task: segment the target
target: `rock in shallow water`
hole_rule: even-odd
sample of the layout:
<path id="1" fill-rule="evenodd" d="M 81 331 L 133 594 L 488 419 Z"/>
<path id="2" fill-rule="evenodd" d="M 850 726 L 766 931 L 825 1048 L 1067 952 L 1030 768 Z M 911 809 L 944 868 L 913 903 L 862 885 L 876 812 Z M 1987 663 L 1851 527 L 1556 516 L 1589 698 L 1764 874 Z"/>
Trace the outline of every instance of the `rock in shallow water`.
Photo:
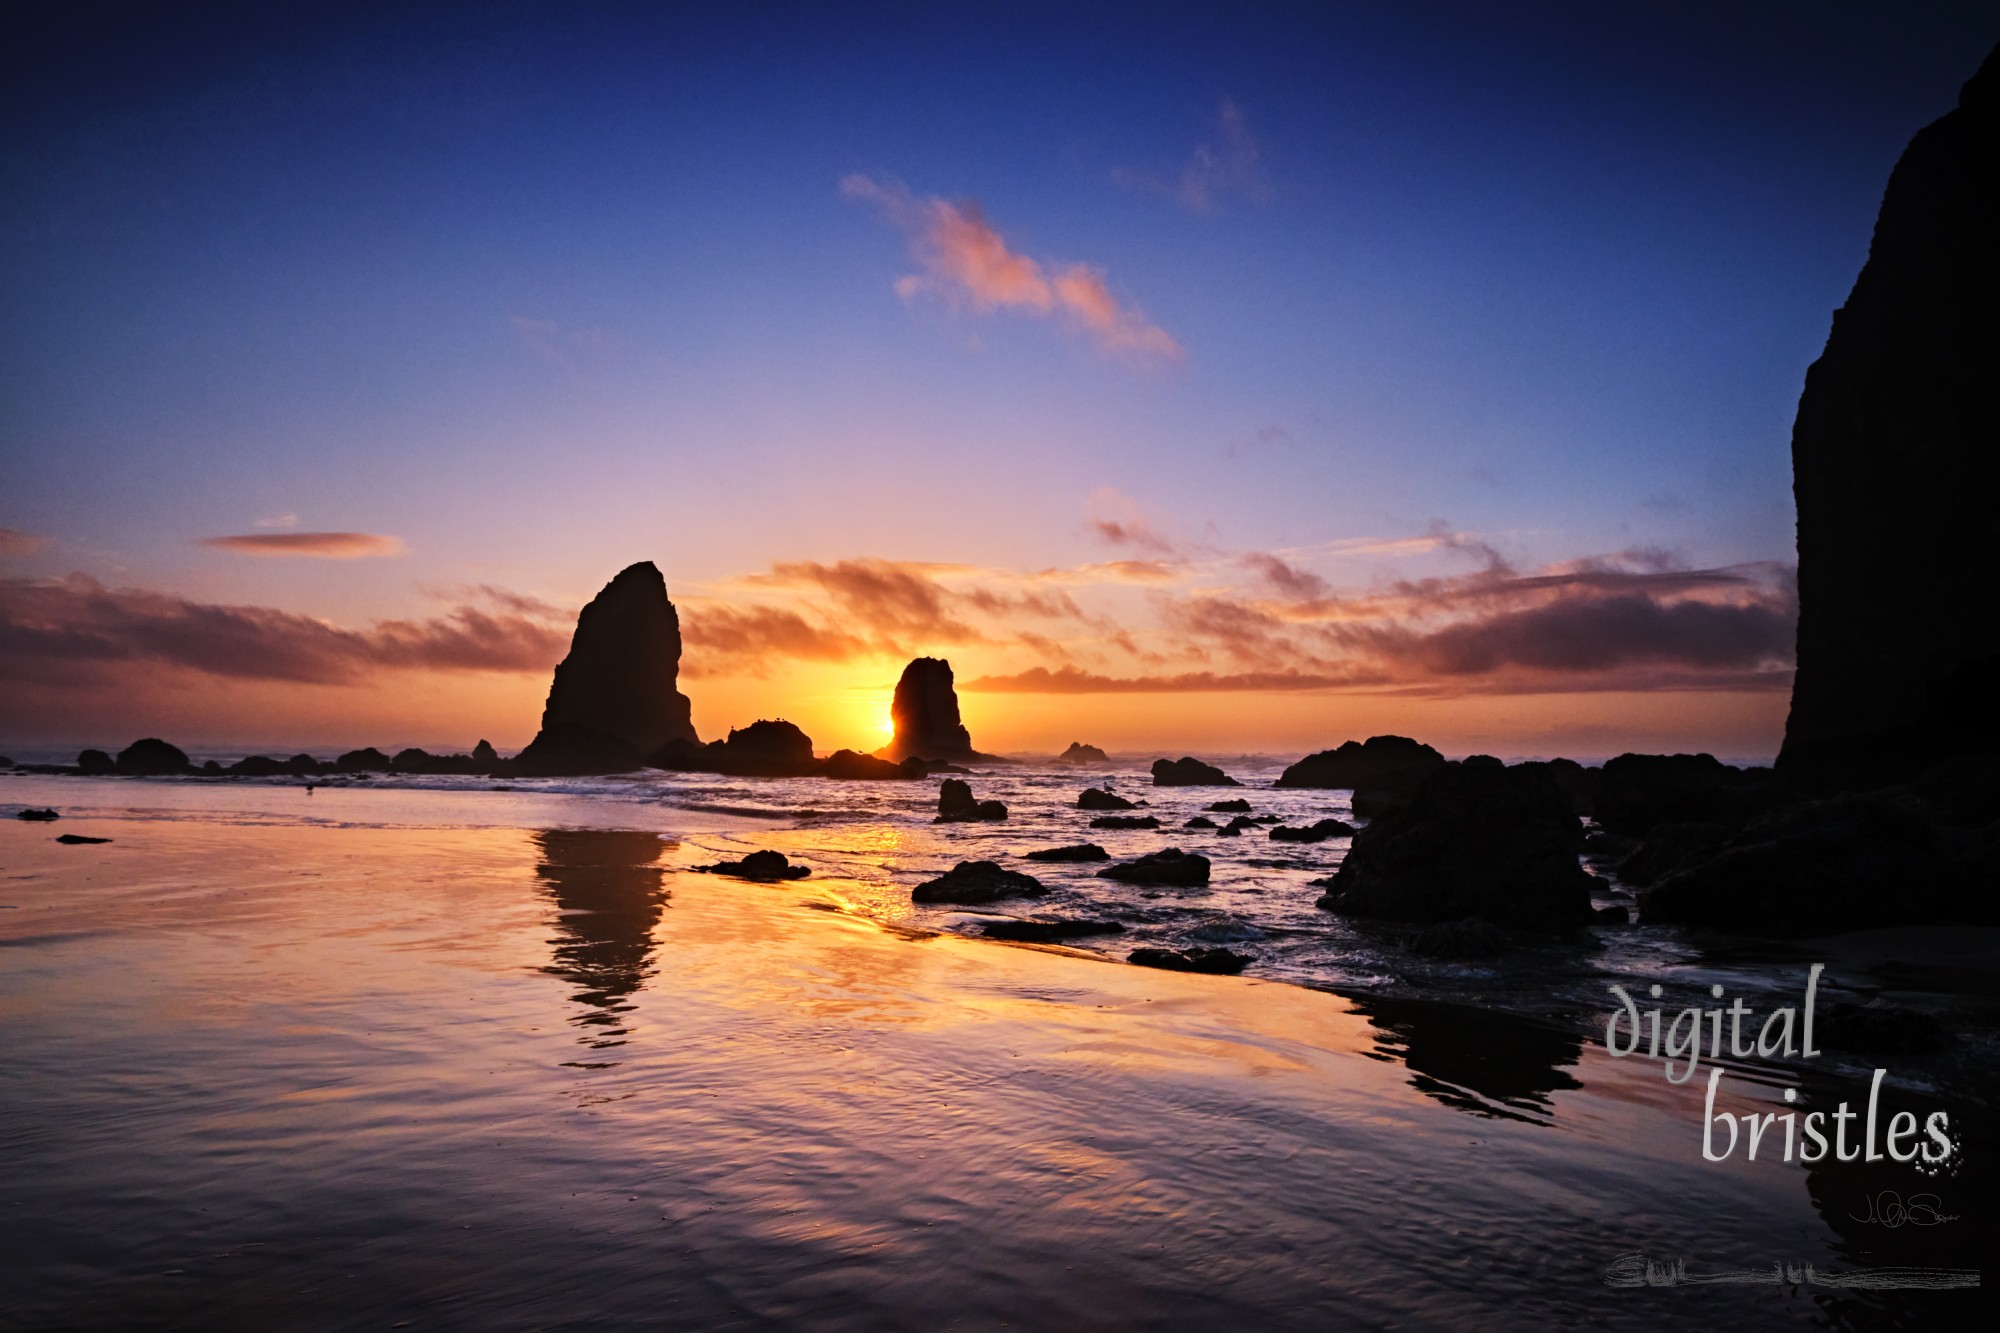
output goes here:
<path id="1" fill-rule="evenodd" d="M 74 834 L 64 834 L 53 839 L 58 843 L 66 845 L 93 845 L 110 843 L 112 839 Z"/>
<path id="2" fill-rule="evenodd" d="M 1274 784 L 1282 788 L 1360 789 L 1369 788 L 1385 791 L 1408 792 L 1419 780 L 1445 763 L 1443 756 L 1430 746 L 1402 736 L 1386 735 L 1368 738 L 1365 742 L 1346 741 L 1339 748 L 1310 755 L 1289 766 Z"/>
<path id="3" fill-rule="evenodd" d="M 1161 759 L 1155 761 L 1151 767 L 1153 785 L 1162 787 L 1177 786 L 1238 786 L 1242 784 L 1218 768 L 1191 757 L 1184 757 L 1176 761 Z"/>
<path id="4" fill-rule="evenodd" d="M 1210 883 L 1211 864 L 1207 858 L 1175 848 L 1168 848 L 1141 857 L 1135 861 L 1109 867 L 1098 872 L 1098 876 L 1128 883 L 1173 886 L 1196 886 Z"/>
<path id="5" fill-rule="evenodd" d="M 1126 810 L 1135 808 L 1134 802 L 1106 790 L 1092 787 L 1080 793 L 1076 803 L 1077 808 L 1087 810 Z"/>
<path id="6" fill-rule="evenodd" d="M 1037 897 L 1045 895 L 1050 891 L 1032 876 L 1006 869 L 990 861 L 960 862 L 944 875 L 916 886 L 912 892 L 912 900 L 917 903 L 978 905 L 1009 897 Z"/>
<path id="7" fill-rule="evenodd" d="M 59 812 L 51 808 L 42 809 L 24 809 L 18 812 L 16 818 L 22 820 L 40 822 L 54 821 L 60 818 Z"/>
<path id="8" fill-rule="evenodd" d="M 1228 975 L 1240 973 L 1249 962 L 1254 960 L 1253 956 L 1235 953 L 1225 948 L 1199 948 L 1186 950 L 1149 947 L 1132 950 L 1127 961 L 1136 965 L 1187 972 Z"/>
<path id="9" fill-rule="evenodd" d="M 1109 860 L 1109 853 L 1102 847 L 1095 844 L 1082 844 L 1031 851 L 1025 854 L 1025 859 L 1043 862 L 1092 862 Z"/>
<path id="10" fill-rule="evenodd" d="M 980 929 L 985 936 L 1009 941 L 1051 943 L 1068 939 L 1122 933 L 1124 928 L 1119 922 L 1084 919 L 1060 919 L 1056 920 L 1013 920 L 985 922 Z"/>
<path id="11" fill-rule="evenodd" d="M 1268 836 L 1271 840 L 1304 843 L 1316 843 L 1335 837 L 1351 836 L 1355 831 L 1352 825 L 1338 819 L 1329 818 L 1321 820 L 1310 826 L 1297 828 L 1280 826 L 1270 828 Z"/>
<path id="12" fill-rule="evenodd" d="M 741 878 L 772 881 L 805 878 L 811 873 L 809 867 L 791 865 L 783 854 L 768 850 L 760 850 L 748 854 L 739 861 L 727 861 L 692 868 L 698 871 L 728 875 Z"/>
<path id="13" fill-rule="evenodd" d="M 1478 757 L 1439 768 L 1417 785 L 1408 798 L 1356 834 L 1347 857 L 1335 875 L 1322 882 L 1329 890 L 1318 905 L 1344 914 L 1423 922 L 1447 922 L 1474 916 L 1511 926 L 1565 926 L 1589 920 L 1592 877 L 1577 864 L 1583 835 L 1568 794 L 1542 765 L 1506 767 L 1496 759 Z"/>
<path id="14" fill-rule="evenodd" d="M 186 754 L 177 747 L 157 738 L 147 738 L 135 742 L 119 753 L 115 761 L 115 770 L 118 774 L 141 776 L 161 776 L 188 773 L 192 768 Z"/>
<path id="15" fill-rule="evenodd" d="M 1008 816 L 1007 806 L 997 800 L 979 801 L 974 797 L 968 784 L 958 779 L 946 779 L 941 783 L 938 810 L 936 822 L 968 822 L 1005 820 Z"/>
<path id="16" fill-rule="evenodd" d="M 1117 816 L 1101 816 L 1090 821 L 1089 827 L 1103 829 L 1136 829 L 1141 830 L 1158 829 L 1161 825 L 1160 820 L 1153 816 Z"/>

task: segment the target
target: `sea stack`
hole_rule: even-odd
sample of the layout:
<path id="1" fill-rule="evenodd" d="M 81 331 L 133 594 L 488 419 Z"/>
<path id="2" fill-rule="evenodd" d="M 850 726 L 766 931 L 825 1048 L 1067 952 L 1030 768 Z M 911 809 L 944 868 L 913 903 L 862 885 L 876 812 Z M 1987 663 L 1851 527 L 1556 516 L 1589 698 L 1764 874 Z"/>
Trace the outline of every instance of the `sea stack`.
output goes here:
<path id="1" fill-rule="evenodd" d="M 932 761 L 976 760 L 986 758 L 974 751 L 966 727 L 962 724 L 950 662 L 923 656 L 907 664 L 894 691 L 891 711 L 894 733 L 892 741 L 877 753 L 888 760 L 899 761 L 912 757 Z"/>
<path id="2" fill-rule="evenodd" d="M 1834 322 L 1823 355 L 1808 371 L 1792 438 L 1799 560 L 1797 671 L 1779 770 L 1797 783 L 1820 788 L 1873 786 L 1909 775 L 1943 757 L 2000 750 L 2000 619 L 1989 613 L 1992 590 L 2000 581 L 2000 531 L 1989 490 L 1971 479 L 2000 436 L 2000 124 L 2000 51 L 1965 85 L 1958 107 L 1915 135 L 1889 178 L 1866 265 Z"/>
<path id="3" fill-rule="evenodd" d="M 556 668 L 537 737 L 515 761 L 515 771 L 527 776 L 612 772 L 633 769 L 671 739 L 699 743 L 690 719 L 690 700 L 675 687 L 682 648 L 678 619 L 660 572 L 652 562 L 638 562 L 618 573 L 580 613 L 569 652 Z"/>

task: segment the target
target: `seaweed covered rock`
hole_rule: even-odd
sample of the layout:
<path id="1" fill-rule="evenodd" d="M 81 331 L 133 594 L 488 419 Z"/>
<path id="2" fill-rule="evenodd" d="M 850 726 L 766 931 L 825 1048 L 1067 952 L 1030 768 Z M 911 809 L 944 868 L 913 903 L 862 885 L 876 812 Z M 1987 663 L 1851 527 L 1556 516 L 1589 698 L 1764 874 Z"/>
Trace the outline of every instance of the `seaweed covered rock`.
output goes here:
<path id="1" fill-rule="evenodd" d="M 1503 766 L 1497 759 L 1477 758 L 1443 766 L 1424 778 L 1404 801 L 1358 832 L 1340 869 L 1323 883 L 1328 890 L 1318 905 L 1344 914 L 1419 922 L 1441 922 L 1477 917 L 1502 925 L 1542 927 L 1567 926 L 1591 919 L 1591 876 L 1578 865 L 1583 833 L 1566 791 L 1541 765 Z"/>

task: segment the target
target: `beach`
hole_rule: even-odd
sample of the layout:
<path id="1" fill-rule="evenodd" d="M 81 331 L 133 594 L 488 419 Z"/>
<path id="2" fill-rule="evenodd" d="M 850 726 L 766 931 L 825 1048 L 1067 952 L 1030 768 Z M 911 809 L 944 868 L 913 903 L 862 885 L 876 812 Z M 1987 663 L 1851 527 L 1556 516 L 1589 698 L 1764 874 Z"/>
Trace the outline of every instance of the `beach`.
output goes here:
<path id="1" fill-rule="evenodd" d="M 59 826 L 0 821 L 0 1179 L 0 1327 L 452 1327 L 957 1328 L 1900 1327 L 1964 1317 L 1978 1292 L 1862 1292 L 1798 1282 L 1674 1287 L 1608 1285 L 1622 1255 L 1717 1272 L 1784 1265 L 1977 1264 L 1979 1234 L 1940 1226 L 1922 1237 L 1845 1222 L 1860 1168 L 1701 1159 L 1698 1095 L 1558 1024 L 1489 1007 L 1322 990 L 1270 978 L 1182 976 L 1065 949 L 1002 944 L 842 907 L 868 886 L 833 875 L 773 886 L 689 872 L 721 846 L 753 843 L 774 821 L 570 793 L 358 790 L 17 778 L 0 800 L 64 804 Z M 1783 1085 L 1826 1096 L 1824 1076 L 1738 1065 L 1727 1076 L 1736 1108 L 1779 1109 Z M 841 839 L 890 845 L 899 829 L 855 819 Z M 111 842 L 60 846 L 56 830 Z M 1972 1200 L 1973 1177 L 1938 1186 Z"/>

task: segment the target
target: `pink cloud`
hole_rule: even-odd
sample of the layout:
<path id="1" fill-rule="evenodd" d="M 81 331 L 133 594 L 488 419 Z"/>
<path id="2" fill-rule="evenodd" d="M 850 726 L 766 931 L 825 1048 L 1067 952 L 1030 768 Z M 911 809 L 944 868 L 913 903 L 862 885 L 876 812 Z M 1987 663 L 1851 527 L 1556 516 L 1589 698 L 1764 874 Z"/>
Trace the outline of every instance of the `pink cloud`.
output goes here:
<path id="1" fill-rule="evenodd" d="M 265 557 L 298 557 L 340 559 L 392 556 L 403 552 L 403 544 L 397 537 L 353 532 L 286 532 L 223 536 L 199 539 L 199 544 L 233 553 Z"/>
<path id="2" fill-rule="evenodd" d="M 982 313 L 1006 308 L 1038 316 L 1063 315 L 1108 351 L 1179 362 L 1185 355 L 1178 342 L 1133 307 L 1121 304 L 1112 293 L 1100 269 L 1084 264 L 1048 265 L 1012 249 L 972 200 L 958 204 L 941 198 L 916 196 L 900 183 L 883 184 L 858 173 L 842 180 L 843 194 L 879 206 L 887 217 L 910 236 L 912 253 L 925 272 L 897 278 L 893 289 L 906 301 L 927 293 Z"/>

